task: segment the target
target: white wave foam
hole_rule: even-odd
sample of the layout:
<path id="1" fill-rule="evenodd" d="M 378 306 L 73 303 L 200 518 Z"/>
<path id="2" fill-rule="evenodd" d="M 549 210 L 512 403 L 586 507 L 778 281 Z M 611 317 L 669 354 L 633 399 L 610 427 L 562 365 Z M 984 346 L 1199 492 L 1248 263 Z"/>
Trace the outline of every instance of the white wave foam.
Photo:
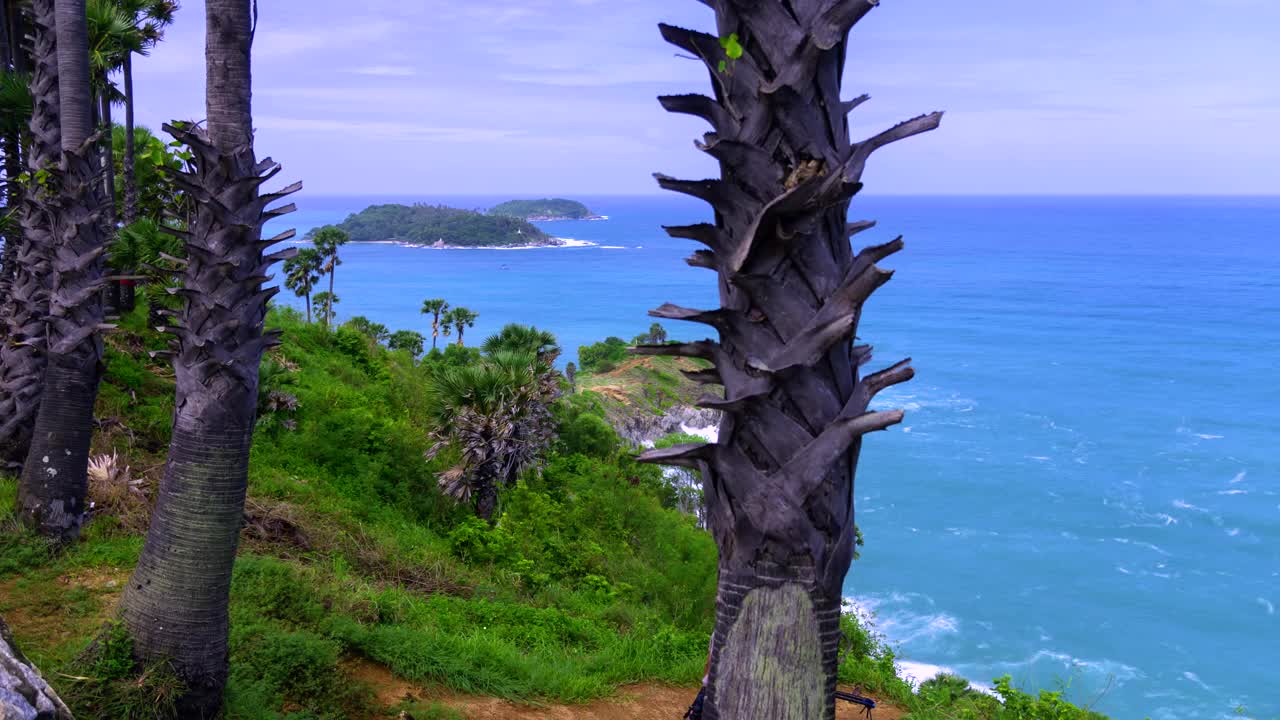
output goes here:
<path id="1" fill-rule="evenodd" d="M 842 611 L 854 614 L 865 627 L 870 627 L 892 645 L 927 636 L 957 633 L 959 622 L 947 614 L 939 614 L 924 616 L 902 613 L 900 618 L 881 616 L 876 610 L 887 603 L 905 604 L 919 598 L 933 606 L 933 601 L 926 596 L 893 592 L 886 597 L 843 598 Z M 897 675 L 915 687 L 941 674 L 959 675 L 951 668 L 924 662 L 898 659 L 895 664 Z M 970 687 L 980 692 L 993 693 L 991 687 L 970 681 Z M 909 631 L 905 638 L 900 635 L 905 627 Z"/>
<path id="2" fill-rule="evenodd" d="M 1206 690 L 1212 691 L 1212 688 L 1200 679 L 1196 673 L 1190 671 L 1186 671 L 1181 675 L 1186 679 L 1194 683 Z"/>
<path id="3" fill-rule="evenodd" d="M 1249 491 L 1240 489 L 1231 489 L 1217 492 L 1218 495 L 1226 495 L 1230 496 L 1235 495 L 1247 495 Z"/>
<path id="4" fill-rule="evenodd" d="M 845 598 L 861 619 L 875 618 L 874 625 L 892 644 L 899 644 L 935 640 L 942 637 L 959 633 L 960 621 L 953 616 L 943 612 L 922 614 L 903 609 L 881 614 L 880 610 L 888 604 L 901 605 L 913 604 L 919 599 L 933 606 L 933 601 L 926 596 L 910 594 L 892 593 L 887 597 Z"/>
<path id="5" fill-rule="evenodd" d="M 700 437 L 710 443 L 714 443 L 718 441 L 718 426 L 712 425 L 701 428 L 696 428 L 686 424 L 682 424 L 680 430 L 683 433 Z"/>
<path id="6" fill-rule="evenodd" d="M 899 661 L 897 664 L 899 677 L 907 681 L 914 687 L 918 688 L 920 684 L 942 674 L 954 674 L 950 669 L 939 665 L 909 661 Z"/>
<path id="7" fill-rule="evenodd" d="M 1205 440 L 1213 440 L 1222 439 L 1225 437 L 1223 435 L 1209 434 L 1199 433 L 1195 433 L 1195 437 Z"/>
<path id="8" fill-rule="evenodd" d="M 1275 615 L 1276 610 L 1274 604 L 1269 600 L 1259 596 L 1256 601 L 1266 610 L 1268 615 Z"/>
<path id="9" fill-rule="evenodd" d="M 1247 471 L 1238 472 L 1228 484 L 1237 484 L 1245 479 L 1247 475 Z"/>
<path id="10" fill-rule="evenodd" d="M 1097 660 L 1085 660 L 1066 653 L 1049 650 L 1040 650 L 1026 660 L 1016 663 L 1001 663 L 1001 665 L 1011 668 L 1027 668 L 1042 664 L 1060 665 L 1066 670 L 1092 673 L 1108 678 L 1114 678 L 1121 683 L 1142 676 L 1141 670 L 1122 662 L 1107 659 Z"/>
<path id="11" fill-rule="evenodd" d="M 592 247 L 597 245 L 596 243 L 588 241 L 569 238 L 556 238 L 564 243 L 558 247 L 570 248 L 579 247 Z"/>
<path id="12" fill-rule="evenodd" d="M 1172 504 L 1176 508 L 1196 511 L 1199 512 L 1208 512 L 1207 509 L 1197 506 L 1180 499 L 1175 499 Z"/>
<path id="13" fill-rule="evenodd" d="M 599 249 L 628 249 L 622 246 L 601 245 Z"/>
<path id="14" fill-rule="evenodd" d="M 1163 521 L 1166 526 L 1178 524 L 1179 521 L 1175 518 L 1167 514 L 1159 513 L 1154 516 Z"/>

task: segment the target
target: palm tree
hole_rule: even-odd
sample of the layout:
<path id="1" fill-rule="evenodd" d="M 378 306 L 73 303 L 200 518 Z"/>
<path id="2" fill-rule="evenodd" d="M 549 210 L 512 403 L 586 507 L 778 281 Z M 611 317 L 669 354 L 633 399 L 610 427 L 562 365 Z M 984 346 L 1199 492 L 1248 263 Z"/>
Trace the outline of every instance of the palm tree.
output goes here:
<path id="1" fill-rule="evenodd" d="M 334 306 L 340 303 L 340 298 L 332 293 L 326 291 L 317 294 L 313 297 L 313 301 L 319 309 L 319 313 L 324 322 L 325 327 L 328 328 L 332 324 L 335 312 Z"/>
<path id="2" fill-rule="evenodd" d="M 336 271 L 336 267 L 342 264 L 339 255 L 339 248 L 349 242 L 349 235 L 340 229 L 332 226 L 322 228 L 313 236 L 313 243 L 324 259 L 323 272 L 329 275 L 329 287 L 328 294 L 332 299 L 332 305 L 339 301 L 334 293 L 334 286 Z M 332 313 L 326 313 L 325 328 L 329 327 L 332 320 Z"/>
<path id="3" fill-rule="evenodd" d="M 103 349 L 99 333 L 105 316 L 100 291 L 104 285 L 104 244 L 93 137 L 92 89 L 89 63 L 85 0 L 55 0 L 55 20 L 61 117 L 62 164 L 58 173 L 58 207 L 51 261 L 51 279 L 45 379 L 33 437 L 20 481 L 18 507 L 21 518 L 47 536 L 66 543 L 77 536 L 83 519 L 89 447 L 93 429 L 93 410 L 98 390 Z"/>
<path id="4" fill-rule="evenodd" d="M 315 283 L 319 281 L 323 259 L 319 251 L 314 248 L 303 248 L 292 258 L 285 261 L 283 268 L 286 276 L 285 283 L 287 288 L 291 290 L 299 297 L 305 298 L 307 324 L 312 323 L 312 293 Z"/>
<path id="5" fill-rule="evenodd" d="M 650 313 L 657 318 L 700 322 L 717 330 L 720 340 L 640 347 L 640 353 L 697 357 L 714 362 L 714 370 L 693 372 L 695 378 L 724 388 L 724 397 L 705 395 L 700 405 L 724 411 L 718 442 L 648 451 L 644 461 L 695 468 L 702 472 L 710 528 L 719 547 L 718 604 L 705 715 L 712 720 L 833 717 L 842 586 L 855 549 L 853 478 L 863 435 L 901 422 L 902 412 L 869 412 L 868 403 L 880 390 L 913 377 L 909 361 L 863 377 L 858 368 L 871 358 L 869 347 L 852 345 L 863 302 L 891 276 L 875 265 L 903 247 L 899 240 L 854 253 L 848 239 L 871 224 L 846 222 L 850 199 L 859 191 L 866 160 L 879 147 L 938 127 L 940 114 L 924 115 L 860 142 L 851 141 L 846 114 L 866 99 L 840 100 L 848 31 L 877 4 L 866 0 L 793 0 L 787 3 L 702 0 L 716 12 L 717 35 L 662 25 L 664 39 L 706 62 L 714 94 L 661 97 L 667 110 L 702 117 L 715 128 L 698 146 L 719 162 L 721 178 L 690 182 L 657 175 L 660 186 L 706 200 L 714 209 L 714 223 L 668 228 L 669 234 L 705 244 L 687 262 L 716 272 L 722 307 L 708 312 L 666 305 Z"/>
<path id="6" fill-rule="evenodd" d="M 22 197 L 21 217 L 22 233 L 14 247 L 13 268 L 4 319 L 4 340 L 0 345 L 0 464 L 20 468 L 27 456 L 44 387 L 51 270 L 50 261 L 55 240 L 53 219 L 56 212 L 56 171 L 61 161 L 60 99 L 54 18 L 54 0 L 32 0 L 30 18 L 32 43 L 30 91 L 32 106 L 27 164 L 32 180 Z"/>
<path id="7" fill-rule="evenodd" d="M 136 174 L 134 102 L 132 63 L 133 52 L 127 52 L 123 55 L 121 67 L 124 85 L 125 135 L 123 168 L 124 182 L 124 205 L 123 218 L 126 225 L 137 219 L 138 189 Z M 163 39 L 165 28 L 172 23 L 178 7 L 176 0 L 116 0 L 134 17 L 134 25 L 142 36 L 141 48 L 137 54 L 144 55 Z"/>
<path id="8" fill-rule="evenodd" d="M 449 315 L 450 321 L 457 334 L 457 346 L 464 346 L 464 332 L 466 328 L 474 326 L 475 321 L 478 319 L 478 313 L 464 307 L 457 307 L 449 311 Z"/>
<path id="9" fill-rule="evenodd" d="M 482 345 L 483 352 L 488 355 L 495 355 L 502 352 L 533 353 L 541 365 L 548 369 L 554 362 L 560 352 L 555 335 L 547 331 L 539 330 L 535 327 L 512 323 L 503 327 L 500 332 L 487 338 Z"/>
<path id="10" fill-rule="evenodd" d="M 434 457 L 447 447 L 453 447 L 459 454 L 458 463 L 438 476 L 441 490 L 459 502 L 472 504 L 478 517 L 492 523 L 497 504 L 498 490 L 515 482 L 523 472 L 537 465 L 543 452 L 550 446 L 554 435 L 554 422 L 549 408 L 556 395 L 542 379 L 534 352 L 502 352 L 488 357 L 481 363 L 434 368 L 428 378 L 429 396 L 428 414 L 437 429 L 430 438 L 435 441 L 427 456 Z"/>
<path id="11" fill-rule="evenodd" d="M 90 46 L 90 58 L 98 94 L 98 111 L 103 127 L 112 128 L 111 109 L 113 103 L 122 100 L 126 111 L 123 170 L 125 177 L 125 224 L 131 223 L 136 217 L 135 139 L 133 135 L 134 120 L 133 116 L 132 59 L 133 54 L 146 55 L 163 37 L 163 31 L 172 21 L 178 5 L 172 0 L 87 0 Z M 109 200 L 108 225 L 113 228 L 116 215 L 116 192 L 113 133 L 108 133 L 103 145 L 106 190 Z M 122 96 L 110 80 L 110 74 L 118 70 L 123 70 L 126 94 Z"/>
<path id="12" fill-rule="evenodd" d="M 247 489 L 247 474 L 258 399 L 259 371 L 264 351 L 279 342 L 275 334 L 263 332 L 268 302 L 279 288 L 263 288 L 272 264 L 292 257 L 292 250 L 264 255 L 264 248 L 293 237 L 292 230 L 263 241 L 260 228 L 270 219 L 292 211 L 292 205 L 270 210 L 268 205 L 301 187 L 295 184 L 278 193 L 259 195 L 258 187 L 281 171 L 277 162 L 256 159 L 252 133 L 250 56 L 252 32 L 251 0 L 206 0 L 206 82 L 207 130 L 185 123 L 165 128 L 192 152 L 191 171 L 175 178 L 196 201 L 186 239 L 187 259 L 181 278 L 186 302 L 177 326 L 169 329 L 178 340 L 175 357 L 176 396 L 171 446 L 143 550 L 122 600 L 122 614 L 140 665 L 166 661 L 186 686 L 177 708 L 181 718 L 213 718 L 219 711 L 228 671 L 228 599 Z"/>
<path id="13" fill-rule="evenodd" d="M 432 315 L 432 339 L 433 343 L 432 348 L 436 350 L 437 340 L 440 334 L 440 326 L 442 315 L 449 310 L 449 303 L 443 299 L 437 298 L 425 300 L 421 311 L 423 315 Z"/>
<path id="14" fill-rule="evenodd" d="M 87 0 L 86 5 L 89 59 L 93 87 L 96 91 L 95 111 L 102 128 L 111 128 L 111 106 L 119 94 L 108 76 L 122 65 L 124 55 L 143 50 L 142 39 L 134 26 L 132 16 L 113 0 Z M 116 224 L 115 172 L 111 133 L 103 135 L 100 150 L 103 156 L 104 184 L 106 199 L 104 216 L 107 227 L 114 231 Z"/>

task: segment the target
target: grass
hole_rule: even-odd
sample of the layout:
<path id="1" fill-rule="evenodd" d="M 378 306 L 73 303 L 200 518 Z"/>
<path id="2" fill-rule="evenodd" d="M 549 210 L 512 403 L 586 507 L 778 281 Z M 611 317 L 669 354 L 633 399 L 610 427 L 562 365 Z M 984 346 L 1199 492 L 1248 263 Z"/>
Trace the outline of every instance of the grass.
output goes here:
<path id="1" fill-rule="evenodd" d="M 716 551 L 710 537 L 676 509 L 660 470 L 630 461 L 609 429 L 596 421 L 620 398 L 657 411 L 694 391 L 677 360 L 650 359 L 580 380 L 587 388 L 613 384 L 613 396 L 581 392 L 558 411 L 566 433 L 544 471 L 503 494 L 501 522 L 491 528 L 439 494 L 434 474 L 443 467 L 425 459 L 430 428 L 422 424 L 426 365 L 467 360 L 455 349 L 416 363 L 402 353 L 391 353 L 347 327 L 334 333 L 303 323 L 294 312 L 274 312 L 270 320 L 286 340 L 264 363 L 263 391 L 287 393 L 297 398 L 297 409 L 262 413 L 253 446 L 247 519 L 231 592 L 230 679 L 225 700 L 228 720 L 317 720 L 396 717 L 455 719 L 461 716 L 442 706 L 410 700 L 383 707 L 359 663 L 377 663 L 402 681 L 523 702 L 583 702 L 613 694 L 620 685 L 645 682 L 695 686 L 701 677 L 714 611 Z M 145 327 L 144 303 L 109 338 L 109 367 L 98 403 L 94 453 L 117 453 L 149 495 L 97 482 L 90 487 L 96 509 L 79 542 L 59 554 L 9 521 L 0 523 L 0 609 L 24 649 L 81 717 L 149 717 L 174 695 L 174 677 L 164 667 L 134 668 L 127 639 L 113 622 L 119 595 L 141 550 L 148 509 L 162 470 L 172 406 L 172 371 L 147 356 L 164 341 Z M 893 653 L 869 631 L 848 619 L 841 677 L 913 711 L 911 717 L 965 720 L 1084 720 L 1047 700 L 1016 695 L 1007 706 L 942 683 L 915 692 L 895 675 Z M 12 516 L 16 482 L 0 476 L 0 518 Z"/>

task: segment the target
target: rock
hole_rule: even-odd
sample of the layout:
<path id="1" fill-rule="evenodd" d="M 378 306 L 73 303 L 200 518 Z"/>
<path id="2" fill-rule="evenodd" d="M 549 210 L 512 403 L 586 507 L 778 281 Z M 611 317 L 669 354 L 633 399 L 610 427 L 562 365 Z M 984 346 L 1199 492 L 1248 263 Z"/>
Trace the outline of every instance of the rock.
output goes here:
<path id="1" fill-rule="evenodd" d="M 717 411 L 697 408 L 685 405 L 677 405 L 660 416 L 639 412 L 612 414 L 609 419 L 619 436 L 631 445 L 639 447 L 650 446 L 657 440 L 670 434 L 685 431 L 686 428 L 699 430 L 717 427 L 721 416 Z"/>
<path id="2" fill-rule="evenodd" d="M 53 689 L 46 683 L 37 670 L 22 654 L 17 648 L 7 625 L 0 617 L 0 720 L 72 720 L 72 714 Z"/>

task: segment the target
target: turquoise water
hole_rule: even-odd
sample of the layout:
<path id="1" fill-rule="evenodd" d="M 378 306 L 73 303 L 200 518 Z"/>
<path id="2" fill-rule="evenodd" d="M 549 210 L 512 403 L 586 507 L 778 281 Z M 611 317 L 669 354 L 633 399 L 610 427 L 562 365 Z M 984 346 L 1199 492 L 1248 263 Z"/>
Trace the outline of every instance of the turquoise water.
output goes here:
<path id="1" fill-rule="evenodd" d="M 877 345 L 877 366 L 912 355 L 919 377 L 884 400 L 909 412 L 903 426 L 868 441 L 858 481 L 858 517 L 868 544 L 846 583 L 847 594 L 876 617 L 912 674 L 943 666 L 982 684 L 1006 672 L 1026 687 L 1057 689 L 1120 719 L 1229 718 L 1240 705 L 1257 718 L 1280 718 L 1280 692 L 1272 678 L 1280 653 L 1280 459 L 1280 410 L 1280 199 L 1109 199 L 871 198 L 859 200 L 853 215 L 881 221 L 866 243 L 906 234 L 907 251 L 891 261 L 899 274 L 869 304 L 860 334 Z M 349 246 L 338 277 L 341 316 L 363 314 L 394 328 L 429 328 L 417 311 L 422 299 L 437 295 L 481 312 L 480 323 L 466 336 L 475 342 L 510 320 L 552 329 L 569 350 L 613 333 L 627 339 L 649 327 L 646 310 L 667 301 L 698 307 L 715 302 L 714 276 L 682 263 L 694 244 L 665 238 L 658 226 L 708 219 L 701 205 L 679 198 L 581 198 L 610 221 L 542 223 L 551 234 L 596 242 L 592 248 L 433 251 L 384 245 Z M 293 222 L 302 230 L 392 198 L 304 198 Z M 505 198 L 447 198 L 456 207 L 488 207 Z M 675 336 L 696 337 L 701 329 L 668 324 Z"/>

